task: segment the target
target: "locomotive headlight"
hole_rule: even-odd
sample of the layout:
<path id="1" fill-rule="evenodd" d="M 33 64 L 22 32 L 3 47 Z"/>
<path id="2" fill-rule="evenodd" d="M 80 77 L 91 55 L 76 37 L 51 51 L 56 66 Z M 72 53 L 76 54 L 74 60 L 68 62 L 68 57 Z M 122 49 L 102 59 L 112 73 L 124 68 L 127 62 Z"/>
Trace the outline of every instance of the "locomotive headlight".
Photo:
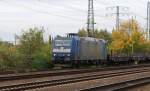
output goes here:
<path id="1" fill-rule="evenodd" d="M 55 56 L 56 56 L 56 54 L 52 54 Z"/>

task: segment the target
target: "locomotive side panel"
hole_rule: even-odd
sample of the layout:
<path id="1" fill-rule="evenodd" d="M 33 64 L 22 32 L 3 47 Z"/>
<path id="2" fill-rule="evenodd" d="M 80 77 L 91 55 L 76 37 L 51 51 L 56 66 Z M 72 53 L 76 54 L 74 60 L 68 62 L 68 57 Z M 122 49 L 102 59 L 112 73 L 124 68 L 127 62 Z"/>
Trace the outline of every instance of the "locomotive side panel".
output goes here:
<path id="1" fill-rule="evenodd" d="M 80 60 L 98 60 L 105 59 L 107 54 L 106 53 L 106 49 L 105 51 L 106 45 L 105 46 L 104 42 L 101 42 L 97 39 L 93 38 L 81 38 L 80 45 Z"/>
<path id="2" fill-rule="evenodd" d="M 107 56 L 106 43 L 104 40 L 94 38 L 84 37 L 74 37 L 72 38 L 56 38 L 53 43 L 54 44 L 53 47 L 53 59 L 54 63 L 69 63 L 80 62 L 80 61 L 83 62 L 84 60 L 84 63 L 89 61 L 93 61 L 93 63 L 103 60 L 106 60 Z M 77 59 L 78 61 L 76 61 Z"/>
<path id="3" fill-rule="evenodd" d="M 100 56 L 101 58 L 99 59 L 106 61 L 107 59 L 107 46 L 105 41 L 103 40 L 99 40 L 100 52 Z"/>

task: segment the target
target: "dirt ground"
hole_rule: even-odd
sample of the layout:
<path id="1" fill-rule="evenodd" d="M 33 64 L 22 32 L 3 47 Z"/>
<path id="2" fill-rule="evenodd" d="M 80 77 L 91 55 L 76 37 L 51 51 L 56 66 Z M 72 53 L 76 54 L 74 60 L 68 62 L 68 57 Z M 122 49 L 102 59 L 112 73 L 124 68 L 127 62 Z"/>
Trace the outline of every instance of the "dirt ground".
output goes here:
<path id="1" fill-rule="evenodd" d="M 150 84 L 149 84 L 135 88 L 128 89 L 127 91 L 150 91 Z"/>

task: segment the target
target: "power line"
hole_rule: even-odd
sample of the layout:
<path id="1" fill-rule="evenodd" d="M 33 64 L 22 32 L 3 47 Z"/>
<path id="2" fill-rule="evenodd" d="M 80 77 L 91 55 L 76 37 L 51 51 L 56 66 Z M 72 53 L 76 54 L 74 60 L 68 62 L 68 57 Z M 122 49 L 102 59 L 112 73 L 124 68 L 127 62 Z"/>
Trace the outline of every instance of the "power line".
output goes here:
<path id="1" fill-rule="evenodd" d="M 59 17 L 63 18 L 68 19 L 79 21 L 81 19 L 74 18 L 69 16 L 57 14 L 52 13 L 45 11 L 38 10 L 30 7 L 28 7 L 24 5 L 18 5 L 17 3 L 14 3 L 10 5 L 16 4 L 14 5 L 17 6 L 21 7 L 25 9 L 28 9 L 29 10 L 37 13 L 50 15 Z M 10 4 L 10 2 L 2 1 L 1 2 L 5 3 Z"/>
<path id="2" fill-rule="evenodd" d="M 87 13 L 87 11 L 82 9 L 80 9 L 70 5 L 71 4 L 67 4 L 66 6 L 65 4 L 66 9 L 74 10 L 82 13 Z M 106 16 L 97 14 L 94 13 L 94 16 L 98 18 L 108 18 Z M 49 4 L 40 0 L 38 0 L 39 2 L 47 5 Z"/>
<path id="3" fill-rule="evenodd" d="M 107 7 L 107 9 L 115 10 L 114 9 L 116 10 L 116 13 L 110 13 L 108 14 L 115 15 L 116 15 L 116 30 L 119 30 L 120 22 L 120 15 L 128 15 L 128 13 L 124 12 L 125 13 L 121 12 L 120 11 L 120 10 L 124 11 L 130 9 L 128 7 L 120 6 L 114 6 L 110 7 Z"/>
<path id="4" fill-rule="evenodd" d="M 80 12 L 82 12 L 83 14 L 83 12 L 86 13 L 87 13 L 87 11 L 82 9 L 77 8 L 69 4 L 70 5 L 66 4 L 68 5 L 63 6 L 67 8 L 66 9 L 70 10 L 74 10 Z M 42 3 L 44 3 L 43 1 Z"/>
<path id="5" fill-rule="evenodd" d="M 75 7 L 76 7 L 70 6 L 70 4 L 68 5 L 63 6 L 67 8 L 63 10 L 76 10 L 76 11 L 84 13 L 83 12 L 86 12 L 87 13 L 86 11 Z M 38 0 L 39 3 L 44 4 L 44 7 L 45 7 L 45 5 L 47 5 L 47 7 L 46 8 L 53 8 L 53 7 L 50 7 L 50 4 L 46 2 L 40 0 Z M 63 7 L 59 7 L 59 9 L 63 9 Z M 49 6 L 48 5 L 49 5 Z M 42 6 L 43 7 L 43 6 Z M 57 7 L 58 8 L 58 7 Z"/>

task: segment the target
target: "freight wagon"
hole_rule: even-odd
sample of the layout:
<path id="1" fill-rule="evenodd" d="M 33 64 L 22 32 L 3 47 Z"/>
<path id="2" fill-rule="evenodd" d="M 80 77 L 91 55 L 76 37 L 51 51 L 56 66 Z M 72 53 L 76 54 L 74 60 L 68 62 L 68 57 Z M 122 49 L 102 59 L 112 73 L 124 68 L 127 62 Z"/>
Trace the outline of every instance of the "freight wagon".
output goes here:
<path id="1" fill-rule="evenodd" d="M 52 52 L 52 60 L 54 64 L 96 64 L 103 63 L 107 61 L 107 48 L 106 41 L 102 39 L 93 38 L 87 37 L 70 36 L 66 37 L 57 37 L 54 39 L 52 45 L 53 43 Z"/>

